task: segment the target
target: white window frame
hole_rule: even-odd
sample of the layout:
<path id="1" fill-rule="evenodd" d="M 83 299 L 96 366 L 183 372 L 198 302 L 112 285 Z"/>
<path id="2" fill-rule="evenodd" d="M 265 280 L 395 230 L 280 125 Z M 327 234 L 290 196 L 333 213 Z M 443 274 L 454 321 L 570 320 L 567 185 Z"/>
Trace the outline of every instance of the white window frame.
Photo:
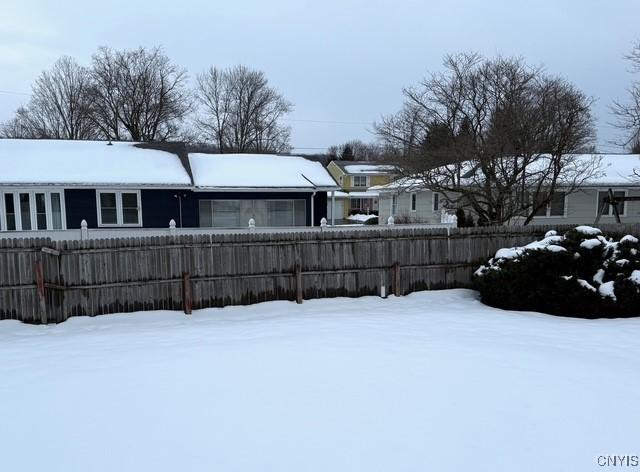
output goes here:
<path id="1" fill-rule="evenodd" d="M 569 194 L 565 190 L 556 192 L 558 193 L 564 193 L 563 215 L 551 215 L 551 206 L 550 201 L 546 206 L 545 215 L 534 215 L 533 217 L 534 219 L 539 218 L 557 218 L 559 219 L 567 217 L 568 199 Z"/>
<path id="2" fill-rule="evenodd" d="M 47 190 L 36 188 L 10 188 L 0 189 L 0 232 L 29 231 L 58 231 L 67 229 L 66 222 L 66 213 L 65 194 L 64 189 Z M 35 194 L 45 194 L 46 229 L 37 229 L 37 218 Z M 31 229 L 22 229 L 22 216 L 20 208 L 19 194 L 29 194 L 29 210 L 31 221 Z M 60 195 L 61 215 L 61 228 L 55 230 L 53 227 L 51 195 L 56 193 Z M 5 200 L 7 194 L 12 195 L 14 203 L 15 219 L 16 230 L 7 230 L 7 220 Z"/>
<path id="3" fill-rule="evenodd" d="M 608 189 L 602 189 L 598 188 L 600 189 L 596 189 L 596 218 L 600 212 L 600 199 L 599 197 L 600 193 L 608 193 Z M 623 204 L 623 212 L 619 213 L 619 217 L 627 217 L 627 212 L 626 212 L 629 202 L 625 201 Z M 615 217 L 613 212 L 613 208 L 610 204 L 608 207 L 608 213 L 602 214 L 601 217 Z M 612 188 L 612 192 L 624 192 L 624 196 L 627 197 L 628 195 L 628 189 L 624 189 Z"/>
<path id="4" fill-rule="evenodd" d="M 417 192 L 411 192 L 409 195 L 409 207 L 411 212 L 416 212 L 417 210 Z"/>
<path id="5" fill-rule="evenodd" d="M 141 190 L 131 190 L 121 189 L 123 190 L 104 189 L 96 190 L 96 202 L 98 227 L 143 227 L 142 214 Z M 134 224 L 132 223 L 123 224 L 123 215 L 122 194 L 127 194 L 130 193 L 135 193 L 137 196 L 138 208 L 137 206 L 138 214 L 138 223 Z M 102 222 L 101 205 L 100 198 L 101 194 L 116 194 L 116 218 L 117 222 L 114 224 L 105 224 Z"/>
<path id="6" fill-rule="evenodd" d="M 369 176 L 365 175 L 352 175 L 351 178 L 351 183 L 353 188 L 368 188 L 370 183 L 370 179 Z M 364 178 L 365 180 L 365 185 L 356 185 L 355 180 L 357 178 Z"/>

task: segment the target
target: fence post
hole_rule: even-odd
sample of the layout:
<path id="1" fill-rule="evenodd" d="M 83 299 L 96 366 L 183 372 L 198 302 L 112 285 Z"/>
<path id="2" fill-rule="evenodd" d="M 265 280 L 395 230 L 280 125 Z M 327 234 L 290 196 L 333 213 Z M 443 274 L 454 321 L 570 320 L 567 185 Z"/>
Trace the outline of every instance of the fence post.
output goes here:
<path id="1" fill-rule="evenodd" d="M 43 265 L 43 259 L 42 254 L 38 254 L 35 264 L 36 288 L 38 300 L 39 312 L 40 316 L 40 320 L 42 324 L 47 324 L 47 312 L 45 290 L 44 274 Z"/>
<path id="2" fill-rule="evenodd" d="M 169 231 L 170 235 L 175 235 L 176 231 L 176 223 L 174 219 L 170 219 L 169 226 Z"/>
<path id="3" fill-rule="evenodd" d="M 393 288 L 394 294 L 397 298 L 401 296 L 401 286 L 400 269 L 400 265 L 397 261 L 393 266 Z"/>
<path id="4" fill-rule="evenodd" d="M 192 314 L 192 289 L 190 277 L 190 272 L 183 272 L 182 277 L 182 299 L 183 309 L 184 313 L 188 315 Z"/>
<path id="5" fill-rule="evenodd" d="M 303 303 L 302 288 L 302 277 L 301 262 L 297 260 L 295 268 L 296 288 L 296 303 L 301 304 Z"/>
<path id="6" fill-rule="evenodd" d="M 395 220 L 393 216 L 394 215 L 392 215 L 388 217 L 387 221 L 387 225 L 389 225 L 391 226 L 395 224 Z"/>
<path id="7" fill-rule="evenodd" d="M 88 238 L 88 225 L 86 220 L 84 218 L 81 222 L 81 240 L 87 240 Z"/>

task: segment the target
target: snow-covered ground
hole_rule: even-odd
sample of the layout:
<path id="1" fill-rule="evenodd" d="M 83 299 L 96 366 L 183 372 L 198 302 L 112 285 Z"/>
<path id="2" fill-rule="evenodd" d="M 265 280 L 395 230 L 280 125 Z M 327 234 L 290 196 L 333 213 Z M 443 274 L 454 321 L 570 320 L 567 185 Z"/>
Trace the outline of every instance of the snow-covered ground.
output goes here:
<path id="1" fill-rule="evenodd" d="M 0 322 L 0 468 L 5 471 L 454 471 L 602 471 L 596 460 L 600 454 L 640 454 L 640 319 L 590 321 L 494 310 L 483 306 L 471 290 L 419 292 L 406 297 L 316 300 L 297 305 L 286 301 L 199 311 L 188 317 L 178 312 L 154 312 L 72 319 L 56 326 L 28 326 L 12 321 Z"/>

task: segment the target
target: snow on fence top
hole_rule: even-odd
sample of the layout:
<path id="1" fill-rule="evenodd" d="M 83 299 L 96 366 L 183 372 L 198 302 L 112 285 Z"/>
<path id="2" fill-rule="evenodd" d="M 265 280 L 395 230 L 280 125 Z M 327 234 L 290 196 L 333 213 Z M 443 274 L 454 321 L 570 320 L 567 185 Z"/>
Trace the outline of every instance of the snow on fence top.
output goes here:
<path id="1" fill-rule="evenodd" d="M 321 164 L 298 156 L 288 156 L 261 154 L 210 154 L 190 153 L 189 159 L 193 174 L 196 187 L 211 189 L 267 189 L 271 188 L 292 189 L 338 189 L 337 184 Z"/>
<path id="2" fill-rule="evenodd" d="M 105 141 L 38 140 L 26 139 L 0 139 L 0 184 L 16 184 L 117 185 L 157 185 L 190 186 L 192 182 L 176 154 L 163 151 L 137 148 L 133 142 L 114 142 L 110 145 Z"/>

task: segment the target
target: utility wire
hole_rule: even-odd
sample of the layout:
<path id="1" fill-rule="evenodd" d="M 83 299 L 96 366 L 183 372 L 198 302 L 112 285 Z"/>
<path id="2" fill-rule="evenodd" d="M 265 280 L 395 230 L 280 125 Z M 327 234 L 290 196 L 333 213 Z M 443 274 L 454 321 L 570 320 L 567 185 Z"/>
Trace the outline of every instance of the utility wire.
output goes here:
<path id="1" fill-rule="evenodd" d="M 19 95 L 30 96 L 31 94 L 29 93 L 19 92 L 3 90 L 0 90 L 0 93 L 5 94 L 15 95 Z"/>

